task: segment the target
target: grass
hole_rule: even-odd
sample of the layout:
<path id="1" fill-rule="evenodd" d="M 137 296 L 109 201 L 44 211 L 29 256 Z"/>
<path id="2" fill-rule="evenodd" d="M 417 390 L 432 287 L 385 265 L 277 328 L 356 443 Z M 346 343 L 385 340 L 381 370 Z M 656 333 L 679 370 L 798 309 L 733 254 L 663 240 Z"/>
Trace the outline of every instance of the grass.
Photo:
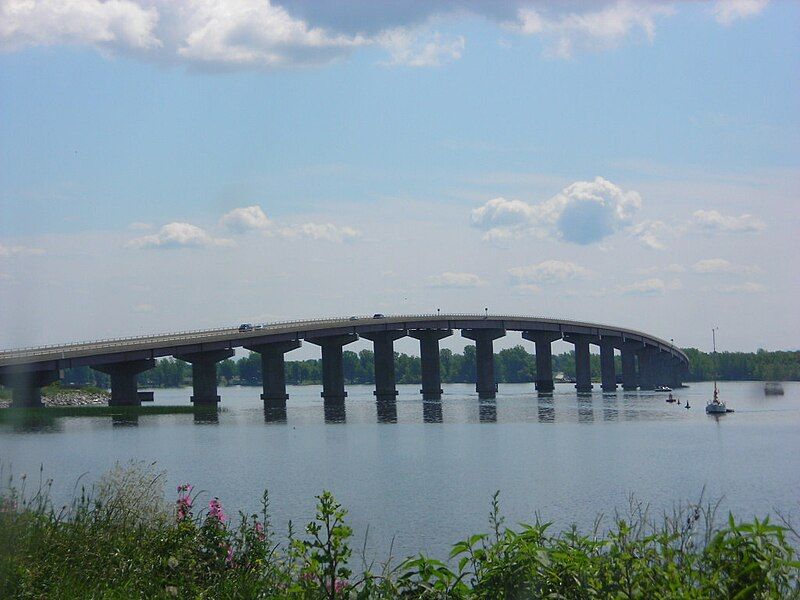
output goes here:
<path id="1" fill-rule="evenodd" d="M 714 526 L 714 506 L 692 506 L 652 520 L 643 506 L 633 503 L 629 516 L 617 516 L 609 530 L 584 535 L 573 529 L 555 534 L 546 522 L 506 527 L 495 495 L 489 515 L 488 533 L 474 534 L 455 544 L 449 556 L 438 559 L 423 555 L 377 564 L 367 562 L 363 551 L 357 568 L 345 511 L 327 491 L 317 497 L 316 518 L 298 532 L 290 522 L 288 538 L 277 541 L 269 519 L 269 498 L 265 492 L 260 513 L 230 518 L 214 497 L 204 504 L 189 485 L 180 486 L 174 504 L 164 501 L 164 476 L 149 465 L 136 464 L 107 473 L 91 491 L 80 489 L 69 506 L 55 508 L 49 498 L 50 482 L 40 480 L 28 493 L 29 481 L 10 479 L 0 499 L 0 598 L 288 598 L 307 599 L 426 598 L 479 599 L 558 598 L 720 598 L 798 598 L 798 559 L 786 536 L 795 534 L 789 525 L 777 526 L 767 519 L 742 522 L 731 516 L 721 527 Z"/>

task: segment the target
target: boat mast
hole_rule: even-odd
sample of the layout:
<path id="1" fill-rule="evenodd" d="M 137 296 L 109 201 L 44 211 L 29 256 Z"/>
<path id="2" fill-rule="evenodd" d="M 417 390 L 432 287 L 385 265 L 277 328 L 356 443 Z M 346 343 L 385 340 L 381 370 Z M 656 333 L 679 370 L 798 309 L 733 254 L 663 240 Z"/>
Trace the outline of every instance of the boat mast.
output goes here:
<path id="1" fill-rule="evenodd" d="M 718 397 L 717 382 L 717 356 L 715 340 L 715 332 L 717 328 L 715 326 L 712 330 L 712 337 L 713 357 L 714 395 L 714 400 L 716 401 Z"/>

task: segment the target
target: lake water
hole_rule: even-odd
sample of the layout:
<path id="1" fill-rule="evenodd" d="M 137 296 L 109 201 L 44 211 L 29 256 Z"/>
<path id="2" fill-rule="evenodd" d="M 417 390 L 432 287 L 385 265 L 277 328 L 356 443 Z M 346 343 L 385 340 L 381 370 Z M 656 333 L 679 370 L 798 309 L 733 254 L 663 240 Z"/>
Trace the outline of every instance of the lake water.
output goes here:
<path id="1" fill-rule="evenodd" d="M 722 507 L 742 518 L 779 512 L 800 517 L 800 383 L 785 384 L 785 396 L 765 396 L 761 382 L 724 382 L 721 394 L 737 412 L 714 419 L 703 412 L 712 384 L 699 382 L 674 394 L 693 408 L 665 403 L 665 394 L 640 392 L 578 397 L 571 385 L 558 385 L 553 397 L 538 398 L 530 384 L 501 385 L 495 402 L 479 401 L 472 385 L 446 385 L 442 403 L 422 402 L 418 385 L 400 386 L 396 410 L 376 407 L 370 386 L 349 386 L 345 411 L 324 412 L 318 386 L 291 387 L 286 414 L 263 411 L 259 388 L 221 387 L 222 407 L 217 419 L 198 419 L 192 414 L 141 416 L 132 422 L 103 417 L 60 418 L 34 431 L 0 425 L 0 461 L 16 474 L 38 475 L 40 464 L 54 481 L 54 495 L 60 500 L 69 497 L 81 473 L 90 482 L 119 461 L 138 460 L 155 461 L 169 474 L 168 497 L 180 481 L 219 497 L 229 510 L 257 510 L 263 488 L 270 489 L 274 525 L 283 532 L 289 519 L 302 526 L 313 516 L 314 495 L 328 488 L 349 509 L 349 520 L 361 542 L 369 525 L 368 547 L 375 556 L 386 557 L 392 539 L 395 557 L 426 550 L 444 557 L 452 543 L 469 534 L 486 530 L 492 494 L 501 489 L 501 507 L 509 523 L 533 520 L 536 513 L 562 527 L 572 523 L 589 530 L 596 515 L 626 508 L 630 493 L 659 511 L 680 502 L 697 500 L 704 488 L 706 499 L 722 499 Z M 190 388 L 156 390 L 156 404 L 189 404 Z"/>

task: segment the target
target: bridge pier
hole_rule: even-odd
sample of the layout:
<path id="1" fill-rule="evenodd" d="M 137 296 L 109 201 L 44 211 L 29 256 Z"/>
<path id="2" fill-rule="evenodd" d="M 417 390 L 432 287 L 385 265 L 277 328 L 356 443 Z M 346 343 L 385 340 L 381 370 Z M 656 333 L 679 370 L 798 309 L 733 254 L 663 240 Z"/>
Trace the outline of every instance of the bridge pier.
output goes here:
<path id="1" fill-rule="evenodd" d="M 655 374 L 654 355 L 657 351 L 653 348 L 645 347 L 637 351 L 639 389 L 644 391 L 653 390 L 655 386 Z"/>
<path id="2" fill-rule="evenodd" d="M 379 401 L 395 400 L 397 394 L 396 385 L 394 352 L 393 345 L 394 341 L 407 335 L 406 330 L 387 330 L 360 334 L 362 337 L 372 341 L 374 350 L 374 372 L 376 389 L 373 393 Z M 395 411 L 395 422 L 396 420 L 396 409 Z"/>
<path id="3" fill-rule="evenodd" d="M 576 389 L 579 394 L 591 393 L 592 389 L 589 345 L 593 337 L 585 334 L 570 334 L 564 338 L 575 346 Z"/>
<path id="4" fill-rule="evenodd" d="M 155 362 L 152 358 L 131 361 L 96 365 L 91 368 L 110 375 L 111 383 L 111 397 L 109 401 L 109 406 L 141 406 L 141 401 L 138 393 L 137 382 L 137 375 L 154 367 Z"/>
<path id="5" fill-rule="evenodd" d="M 59 380 L 59 371 L 55 370 L 48 370 L 46 371 L 29 371 L 12 373 L 3 375 L 1 379 L 2 385 L 11 389 L 12 395 L 11 408 L 40 408 L 44 406 L 41 399 L 41 388 Z"/>
<path id="6" fill-rule="evenodd" d="M 262 370 L 262 391 L 261 397 L 265 408 L 285 408 L 288 397 L 286 390 L 285 361 L 285 353 L 301 347 L 301 342 L 296 340 L 250 345 L 244 347 L 253 352 L 260 354 Z"/>
<path id="7" fill-rule="evenodd" d="M 323 390 L 321 394 L 325 403 L 343 404 L 347 393 L 344 386 L 343 363 L 343 346 L 358 340 L 358 334 L 342 334 L 315 338 L 307 338 L 308 342 L 320 346 L 322 351 Z"/>
<path id="8" fill-rule="evenodd" d="M 600 338 L 599 344 L 600 350 L 601 376 L 601 386 L 603 392 L 613 392 L 617 390 L 614 351 L 615 347 L 613 338 L 610 337 Z"/>
<path id="9" fill-rule="evenodd" d="M 461 331 L 462 337 L 475 341 L 476 347 L 476 390 L 480 399 L 495 399 L 497 390 L 497 384 L 495 379 L 493 341 L 505 335 L 505 329 L 465 329 Z"/>
<path id="10" fill-rule="evenodd" d="M 640 343 L 623 341 L 620 345 L 622 369 L 623 390 L 628 391 L 635 391 L 638 387 L 636 367 L 636 351 L 641 345 Z"/>
<path id="11" fill-rule="evenodd" d="M 552 367 L 552 342 L 561 338 L 561 332 L 531 331 L 522 331 L 522 338 L 535 343 L 535 352 L 536 374 L 535 387 L 538 393 L 547 394 L 554 392 L 554 387 Z"/>
<path id="12" fill-rule="evenodd" d="M 205 351 L 176 355 L 175 358 L 192 364 L 193 395 L 189 398 L 194 405 L 217 405 L 220 401 L 220 397 L 217 392 L 217 362 L 233 357 L 234 353 L 233 349 L 220 349 L 222 350 Z"/>
<path id="13" fill-rule="evenodd" d="M 439 340 L 452 335 L 452 329 L 409 330 L 408 335 L 420 341 L 421 371 L 422 386 L 421 393 L 424 400 L 440 400 L 443 392 L 441 385 Z"/>

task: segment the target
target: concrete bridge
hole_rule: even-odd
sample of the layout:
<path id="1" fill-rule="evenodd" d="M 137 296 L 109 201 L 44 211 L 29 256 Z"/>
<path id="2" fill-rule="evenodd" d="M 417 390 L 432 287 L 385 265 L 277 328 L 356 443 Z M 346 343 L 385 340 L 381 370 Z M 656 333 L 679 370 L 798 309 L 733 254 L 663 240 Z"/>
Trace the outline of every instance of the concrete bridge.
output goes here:
<path id="1" fill-rule="evenodd" d="M 266 406 L 284 406 L 287 398 L 283 355 L 306 342 L 322 347 L 323 390 L 321 394 L 326 405 L 342 404 L 346 396 L 342 361 L 343 347 L 362 337 L 374 343 L 375 394 L 378 401 L 392 400 L 396 395 L 393 343 L 405 335 L 420 340 L 422 396 L 429 401 L 442 398 L 438 342 L 457 331 L 476 344 L 476 391 L 482 400 L 496 397 L 493 342 L 510 331 L 521 331 L 522 337 L 535 343 L 536 389 L 539 393 L 553 393 L 551 342 L 561 339 L 575 346 L 577 393 L 590 393 L 593 387 L 590 375 L 590 344 L 599 345 L 603 393 L 617 390 L 614 350 L 620 349 L 623 390 L 652 389 L 658 385 L 680 386 L 688 367 L 688 356 L 669 342 L 643 332 L 601 324 L 536 317 L 503 315 L 440 314 L 339 318 L 279 323 L 248 331 L 229 328 L 0 351 L 0 383 L 11 389 L 13 407 L 41 407 L 40 388 L 58 380 L 62 369 L 89 366 L 111 376 L 111 405 L 123 406 L 140 405 L 143 396 L 137 389 L 137 375 L 153 367 L 156 358 L 170 356 L 192 363 L 193 389 L 191 401 L 197 405 L 216 405 L 220 399 L 217 390 L 216 363 L 233 356 L 235 347 L 243 347 L 261 355 L 263 374 L 263 400 Z"/>

